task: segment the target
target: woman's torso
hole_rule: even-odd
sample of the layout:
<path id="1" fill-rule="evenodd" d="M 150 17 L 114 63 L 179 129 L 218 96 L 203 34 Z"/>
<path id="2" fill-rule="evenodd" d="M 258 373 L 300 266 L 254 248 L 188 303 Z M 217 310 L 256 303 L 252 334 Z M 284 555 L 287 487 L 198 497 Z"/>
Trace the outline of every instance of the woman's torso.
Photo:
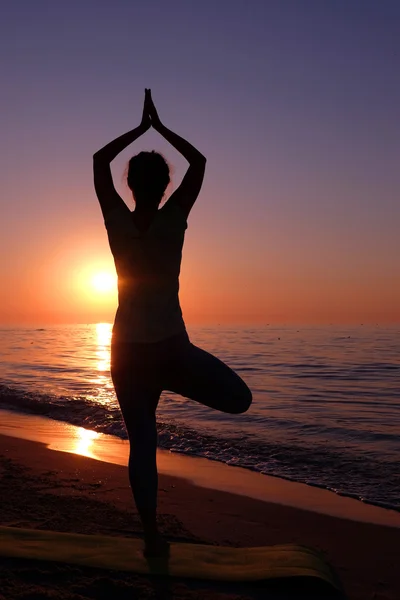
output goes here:
<path id="1" fill-rule="evenodd" d="M 111 212 L 106 216 L 105 223 L 118 277 L 118 297 L 119 303 L 113 329 L 113 340 L 118 341 L 149 343 L 156 342 L 185 331 L 185 327 L 179 301 L 179 278 L 185 231 L 187 227 L 186 218 L 177 204 L 167 202 L 157 213 L 149 226 L 141 232 L 134 223 L 133 214 L 125 205 Z"/>

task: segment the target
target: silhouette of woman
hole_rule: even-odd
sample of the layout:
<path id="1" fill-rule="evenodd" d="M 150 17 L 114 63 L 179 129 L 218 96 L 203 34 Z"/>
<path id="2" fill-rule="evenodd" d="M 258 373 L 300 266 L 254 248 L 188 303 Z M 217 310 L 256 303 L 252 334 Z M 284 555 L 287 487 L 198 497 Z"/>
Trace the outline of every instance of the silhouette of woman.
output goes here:
<path id="1" fill-rule="evenodd" d="M 178 298 L 181 257 L 188 215 L 201 189 L 206 165 L 206 158 L 189 143 L 162 124 L 155 108 L 150 91 L 146 89 L 142 120 L 139 126 L 119 137 L 94 154 L 94 184 L 103 215 L 118 277 L 118 307 L 113 327 L 111 349 L 111 375 L 128 434 L 130 444 L 129 477 L 134 498 L 143 527 L 145 544 L 144 556 L 168 555 L 169 545 L 158 530 L 156 514 L 158 479 L 156 461 L 157 434 L 156 423 L 156 410 L 162 390 L 171 391 L 223 412 L 235 414 L 246 412 L 252 403 L 252 394 L 242 379 L 220 360 L 191 343 L 186 331 Z M 127 180 L 134 197 L 135 210 L 131 212 L 114 188 L 110 166 L 111 160 L 152 126 L 188 160 L 189 167 L 180 185 L 160 210 L 159 207 L 170 179 L 168 166 L 163 157 L 155 152 L 141 152 L 130 159 Z"/>

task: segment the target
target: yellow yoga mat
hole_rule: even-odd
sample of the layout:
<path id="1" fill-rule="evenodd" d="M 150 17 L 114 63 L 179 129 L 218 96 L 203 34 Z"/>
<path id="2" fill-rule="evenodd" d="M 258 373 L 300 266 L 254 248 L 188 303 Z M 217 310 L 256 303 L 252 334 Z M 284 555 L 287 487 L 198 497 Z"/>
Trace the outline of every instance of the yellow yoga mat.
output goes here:
<path id="1" fill-rule="evenodd" d="M 168 558 L 148 559 L 143 558 L 143 540 L 139 538 L 128 538 L 94 535 L 87 535 L 40 530 L 9 527 L 0 527 L 0 556 L 55 561 L 123 571 L 131 571 L 136 573 L 166 575 L 203 579 L 233 581 L 251 581 L 277 578 L 312 577 L 322 580 L 341 591 L 340 584 L 320 553 L 307 547 L 292 545 L 241 548 L 171 542 L 170 554 Z"/>

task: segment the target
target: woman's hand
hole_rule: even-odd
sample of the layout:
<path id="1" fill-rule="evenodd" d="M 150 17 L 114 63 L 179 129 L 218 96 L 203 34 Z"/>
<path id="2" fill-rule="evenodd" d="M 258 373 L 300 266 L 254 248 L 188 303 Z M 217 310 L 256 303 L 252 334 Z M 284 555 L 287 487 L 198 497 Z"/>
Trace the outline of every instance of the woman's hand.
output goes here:
<path id="1" fill-rule="evenodd" d="M 151 104 L 152 103 L 151 98 L 151 93 L 149 89 L 145 89 L 145 95 L 143 111 L 142 118 L 140 125 L 141 128 L 145 131 L 146 131 L 150 128 L 152 123 L 151 120 L 150 114 Z"/>
<path id="2" fill-rule="evenodd" d="M 147 90 L 146 91 L 146 100 L 149 113 L 152 125 L 156 130 L 162 125 L 156 109 L 153 100 L 152 101 L 151 90 L 149 89 Z"/>

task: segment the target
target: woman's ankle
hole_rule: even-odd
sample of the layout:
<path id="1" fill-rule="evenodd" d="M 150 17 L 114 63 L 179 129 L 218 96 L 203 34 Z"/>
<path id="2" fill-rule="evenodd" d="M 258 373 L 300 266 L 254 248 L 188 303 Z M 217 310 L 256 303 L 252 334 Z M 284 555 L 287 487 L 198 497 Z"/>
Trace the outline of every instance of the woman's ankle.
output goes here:
<path id="1" fill-rule="evenodd" d="M 154 515 L 150 517 L 147 515 L 141 518 L 142 524 L 143 529 L 145 538 L 153 538 L 157 537 L 159 533 L 158 528 L 156 516 Z"/>

